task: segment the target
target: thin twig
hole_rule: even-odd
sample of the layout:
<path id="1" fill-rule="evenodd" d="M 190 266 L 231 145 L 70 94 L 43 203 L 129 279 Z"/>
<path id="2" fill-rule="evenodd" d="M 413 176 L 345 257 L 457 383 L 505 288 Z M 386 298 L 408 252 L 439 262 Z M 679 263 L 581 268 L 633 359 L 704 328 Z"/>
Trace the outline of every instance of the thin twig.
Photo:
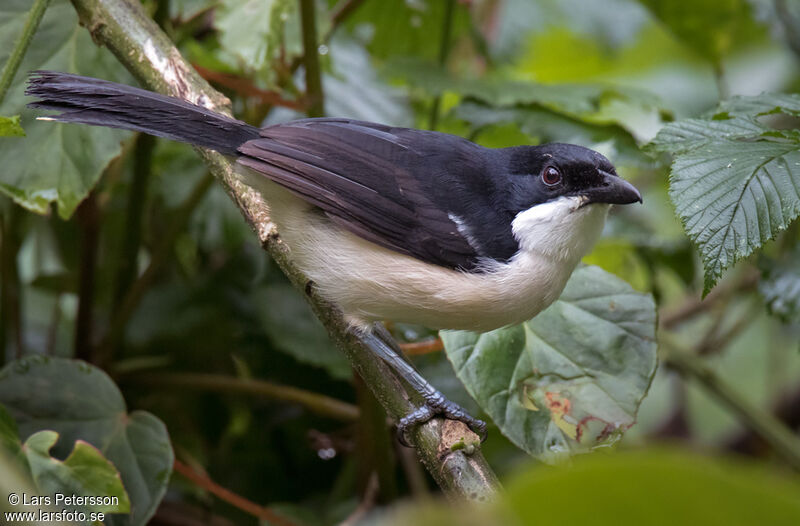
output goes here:
<path id="1" fill-rule="evenodd" d="M 332 33 L 338 28 L 345 19 L 353 13 L 356 9 L 362 5 L 364 0 L 342 0 L 332 9 L 331 16 L 331 25 L 329 30 L 323 38 L 323 42 L 327 42 L 330 38 Z"/>
<path id="2" fill-rule="evenodd" d="M 123 382 L 131 382 L 152 387 L 164 387 L 172 389 L 184 389 L 199 390 L 222 393 L 245 394 L 265 397 L 270 399 L 299 404 L 319 415 L 347 422 L 359 419 L 359 409 L 354 405 L 320 394 L 290 386 L 277 384 L 261 380 L 247 379 L 215 374 L 195 373 L 149 373 L 143 374 L 125 375 L 119 379 Z"/>
<path id="3" fill-rule="evenodd" d="M 702 300 L 695 297 L 688 298 L 683 304 L 676 308 L 659 313 L 660 329 L 670 329 L 675 327 L 699 314 L 708 310 L 718 302 L 734 295 L 754 289 L 760 278 L 760 274 L 756 271 L 742 273 L 737 279 L 719 286 L 714 289 Z"/>
<path id="4" fill-rule="evenodd" d="M 286 107 L 298 111 L 306 111 L 308 107 L 308 103 L 303 100 L 291 100 L 283 98 L 278 92 L 259 88 L 249 79 L 236 75 L 222 73 L 207 69 L 197 64 L 192 65 L 204 79 L 233 91 L 242 97 L 253 98 L 258 100 L 261 104 Z"/>
<path id="5" fill-rule="evenodd" d="M 300 0 L 300 5 L 303 43 L 303 63 L 305 68 L 306 96 L 309 102 L 307 113 L 308 117 L 322 117 L 324 113 L 324 97 L 322 87 L 316 26 L 316 13 L 315 0 Z"/>
<path id="6" fill-rule="evenodd" d="M 39 25 L 48 5 L 50 0 L 36 0 L 28 14 L 21 36 L 13 48 L 0 76 L 0 103 L 4 100 L 6 94 L 12 83 L 21 62 Z"/>
<path id="7" fill-rule="evenodd" d="M 749 428 L 770 444 L 775 452 L 796 470 L 800 471 L 800 439 L 790 430 L 771 414 L 756 406 L 732 386 L 717 375 L 712 368 L 707 365 L 704 360 L 684 348 L 663 333 L 661 338 L 663 357 L 666 364 L 685 376 L 693 379 L 725 405 Z"/>
<path id="8" fill-rule="evenodd" d="M 409 356 L 429 354 L 442 351 L 444 348 L 443 341 L 438 337 L 425 340 L 418 342 L 408 342 L 399 344 L 400 348 Z"/>
<path id="9" fill-rule="evenodd" d="M 269 508 L 255 503 L 221 486 L 209 478 L 207 474 L 203 473 L 199 473 L 189 466 L 176 459 L 173 465 L 173 470 L 181 475 L 193 483 L 231 505 L 253 516 L 279 526 L 298 526 L 296 523 L 276 513 Z"/>
<path id="10" fill-rule="evenodd" d="M 376 500 L 379 488 L 378 476 L 376 472 L 372 472 L 368 478 L 367 486 L 366 486 L 363 497 L 358 505 L 355 509 L 345 520 L 340 523 L 340 526 L 354 526 L 360 522 L 375 505 Z"/>

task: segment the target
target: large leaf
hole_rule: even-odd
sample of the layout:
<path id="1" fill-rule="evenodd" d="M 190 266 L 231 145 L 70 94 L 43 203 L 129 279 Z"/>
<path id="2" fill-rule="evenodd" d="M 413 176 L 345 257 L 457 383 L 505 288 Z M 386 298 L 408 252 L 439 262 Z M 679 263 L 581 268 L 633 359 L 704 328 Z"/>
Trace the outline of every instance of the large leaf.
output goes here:
<path id="1" fill-rule="evenodd" d="M 290 14 L 297 10 L 297 3 L 285 0 L 221 0 L 214 22 L 220 33 L 220 43 L 223 48 L 238 59 L 245 70 L 258 71 L 269 65 L 278 55 L 284 36 L 284 24 Z"/>
<path id="2" fill-rule="evenodd" d="M 666 2 L 658 0 L 639 0 L 682 41 L 703 57 L 717 63 L 732 50 L 757 36 L 764 34 L 755 23 L 750 12 L 750 5 L 747 0 L 699 0 L 672 2 Z"/>
<path id="3" fill-rule="evenodd" d="M 797 478 L 765 470 L 763 465 L 725 457 L 703 456 L 688 451 L 648 449 L 615 454 L 586 456 L 559 468 L 543 468 L 537 465 L 527 466 L 507 483 L 507 490 L 490 506 L 448 506 L 430 503 L 405 508 L 380 520 L 378 525 L 453 526 L 494 526 L 512 524 L 537 524 L 567 526 L 671 526 L 675 525 L 788 526 L 800 523 L 800 485 Z"/>
<path id="4" fill-rule="evenodd" d="M 120 152 L 120 141 L 127 135 L 123 132 L 95 127 L 36 121 L 35 116 L 43 114 L 41 110 L 28 110 L 24 105 L 31 100 L 23 95 L 27 71 L 46 69 L 70 72 L 130 83 L 131 81 L 108 50 L 96 46 L 87 31 L 79 25 L 73 6 L 66 0 L 53 0 L 44 17 L 5 100 L 0 105 L 0 115 L 21 115 L 27 137 L 7 138 L 0 141 L 0 191 L 10 196 L 18 203 L 32 211 L 46 213 L 51 202 L 57 202 L 59 215 L 68 218 L 96 183 L 106 165 Z M 0 65 L 6 61 L 15 41 L 19 36 L 31 4 L 30 0 L 4 0 L 0 5 Z"/>
<path id="5" fill-rule="evenodd" d="M 85 441 L 99 450 L 119 471 L 131 502 L 131 515 L 107 517 L 107 524 L 126 525 L 143 525 L 151 517 L 166 490 L 174 458 L 166 429 L 161 421 L 149 413 L 138 411 L 128 414 L 121 394 L 111 379 L 99 369 L 80 361 L 36 357 L 12 362 L 0 371 L 0 403 L 6 406 L 18 424 L 21 436 L 28 437 L 39 430 L 51 430 L 61 434 L 61 439 L 53 451 L 56 456 L 65 457 L 77 441 Z"/>
<path id="6" fill-rule="evenodd" d="M 275 347 L 283 352 L 292 356 L 301 362 L 324 368 L 335 378 L 344 379 L 350 378 L 352 374 L 348 361 L 333 345 L 324 328 L 312 312 L 308 304 L 290 284 L 277 283 L 258 290 L 258 305 L 261 324 Z"/>
<path id="7" fill-rule="evenodd" d="M 470 393 L 512 442 L 534 456 L 550 461 L 568 453 L 581 451 L 614 440 L 635 423 L 636 411 L 650 384 L 656 367 L 655 306 L 651 295 L 635 292 L 627 283 L 597 267 L 585 266 L 575 271 L 560 298 L 546 310 L 526 323 L 481 334 L 462 331 L 441 331 L 446 351 L 460 379 Z"/>
<path id="8" fill-rule="evenodd" d="M 77 441 L 73 450 L 64 461 L 51 457 L 50 452 L 60 436 L 54 431 L 45 430 L 34 433 L 26 440 L 23 447 L 36 487 L 42 495 L 53 496 L 58 493 L 66 495 L 78 495 L 93 499 L 84 505 L 61 504 L 69 509 L 86 510 L 107 513 L 130 513 L 130 502 L 118 472 L 113 465 L 95 448 L 83 441 Z"/>
<path id="9" fill-rule="evenodd" d="M 765 117 L 779 112 L 794 116 L 800 114 L 800 97 L 792 95 L 765 95 L 754 97 L 742 97 L 721 105 L 719 113 L 705 119 L 690 119 L 669 124 L 660 131 L 650 148 L 674 154 L 670 183 L 670 196 L 689 236 L 698 247 L 705 267 L 705 294 L 715 285 L 724 270 L 740 259 L 748 256 L 789 225 L 800 213 L 800 136 L 795 130 L 772 130 L 762 121 Z"/>

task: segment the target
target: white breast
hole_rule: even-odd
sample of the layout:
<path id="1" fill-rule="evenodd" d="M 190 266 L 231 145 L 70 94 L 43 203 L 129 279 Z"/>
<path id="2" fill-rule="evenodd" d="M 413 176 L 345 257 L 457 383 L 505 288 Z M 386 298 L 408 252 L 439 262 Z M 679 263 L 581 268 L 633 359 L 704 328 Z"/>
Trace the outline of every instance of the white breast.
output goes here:
<path id="1" fill-rule="evenodd" d="M 270 200 L 271 215 L 298 265 L 314 282 L 322 296 L 339 305 L 353 325 L 364 326 L 375 321 L 386 320 L 419 324 L 433 328 L 485 331 L 531 319 L 559 296 L 570 274 L 601 233 L 608 206 L 595 204 L 580 208 L 580 198 L 564 198 L 528 209 L 517 216 L 512 225 L 512 230 L 522 249 L 507 263 L 489 262 L 484 273 L 470 273 L 448 269 L 403 255 L 368 242 L 336 226 L 304 202 L 260 176 L 257 181 L 245 179 Z"/>

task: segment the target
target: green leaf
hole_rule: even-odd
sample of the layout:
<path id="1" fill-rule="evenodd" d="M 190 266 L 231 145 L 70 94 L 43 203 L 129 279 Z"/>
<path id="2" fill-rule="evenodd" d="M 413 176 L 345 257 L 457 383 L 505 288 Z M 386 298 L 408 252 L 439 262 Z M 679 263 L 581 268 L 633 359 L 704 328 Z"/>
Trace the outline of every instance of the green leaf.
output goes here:
<path id="1" fill-rule="evenodd" d="M 726 458 L 705 457 L 694 453 L 676 450 L 643 450 L 610 455 L 595 455 L 575 460 L 574 465 L 556 469 L 529 469 L 509 483 L 502 507 L 509 511 L 505 521 L 521 524 L 557 524 L 561 526 L 595 524 L 622 525 L 690 525 L 713 524 L 730 526 L 787 525 L 800 523 L 800 487 L 796 478 L 787 478 L 765 471 L 762 466 Z M 575 504 L 575 495 L 581 495 L 580 505 Z"/>
<path id="2" fill-rule="evenodd" d="M 487 127 L 493 127 L 516 123 L 520 131 L 529 137 L 528 141 L 536 143 L 551 142 L 561 142 L 584 145 L 596 149 L 603 145 L 604 153 L 618 164 L 630 164 L 639 165 L 652 163 L 641 152 L 632 136 L 624 129 L 617 125 L 602 125 L 583 122 L 544 108 L 530 107 L 496 107 L 467 100 L 454 109 L 454 114 L 457 118 L 467 121 L 475 131 L 481 131 L 477 135 L 477 140 L 482 143 Z M 489 145 L 495 147 L 514 146 L 520 144 L 518 140 L 502 144 Z"/>
<path id="3" fill-rule="evenodd" d="M 20 124 L 20 115 L 16 115 L 11 117 L 4 117 L 0 116 L 0 137 L 24 137 L 25 133 Z"/>
<path id="4" fill-rule="evenodd" d="M 345 25 L 353 30 L 353 33 L 367 41 L 367 49 L 374 58 L 381 59 L 400 56 L 415 56 L 436 61 L 439 53 L 443 24 L 447 9 L 447 3 L 440 0 L 382 0 L 378 2 L 365 2 L 347 18 Z M 451 48 L 454 48 L 461 39 L 470 36 L 472 29 L 469 9 L 457 2 L 453 14 L 451 33 Z"/>
<path id="5" fill-rule="evenodd" d="M 23 448 L 36 485 L 41 494 L 53 496 L 57 493 L 98 498 L 103 499 L 78 506 L 62 504 L 65 508 L 111 513 L 130 513 L 131 504 L 116 468 L 94 447 L 83 441 L 77 441 L 73 450 L 63 462 L 50 456 L 50 451 L 58 440 L 59 436 L 55 431 L 44 430 L 33 434 L 26 441 Z"/>
<path id="6" fill-rule="evenodd" d="M 596 267 L 584 266 L 574 272 L 559 299 L 535 318 L 523 324 L 482 334 L 462 331 L 441 331 L 446 352 L 458 376 L 471 394 L 511 441 L 530 454 L 547 461 L 553 461 L 567 453 L 582 451 L 614 440 L 635 423 L 636 411 L 650 384 L 656 367 L 655 306 L 651 295 L 635 292 L 627 283 Z"/>
<path id="7" fill-rule="evenodd" d="M 5 453 L 12 457 L 22 457 L 22 451 L 18 428 L 13 418 L 4 406 L 0 403 L 0 448 L 4 449 Z"/>
<path id="8" fill-rule="evenodd" d="M 764 34 L 763 29 L 756 24 L 751 15 L 750 4 L 745 0 L 697 0 L 678 2 L 665 2 L 658 0 L 639 0 L 682 41 L 699 54 L 710 61 L 718 63 L 736 47 L 756 39 Z"/>
<path id="9" fill-rule="evenodd" d="M 5 100 L 0 105 L 0 114 L 19 114 L 24 123 L 27 137 L 0 140 L 0 191 L 10 196 L 22 206 L 38 213 L 47 213 L 50 203 L 57 202 L 59 215 L 67 219 L 96 183 L 108 162 L 120 153 L 122 139 L 127 136 L 125 132 L 88 126 L 36 121 L 34 117 L 46 114 L 41 110 L 29 110 L 24 106 L 31 100 L 23 94 L 27 72 L 42 69 L 72 72 L 131 84 L 130 78 L 108 50 L 95 45 L 87 31 L 79 26 L 74 7 L 66 0 L 53 0 L 44 17 Z M 15 41 L 18 37 L 30 7 L 30 0 L 4 0 L 0 6 L 0 64 L 6 61 Z"/>
<path id="10" fill-rule="evenodd" d="M 800 114 L 800 97 L 764 94 L 756 97 L 741 97 L 722 104 L 715 116 L 705 119 L 690 119 L 669 124 L 662 129 L 650 146 L 651 150 L 673 153 L 674 157 L 670 180 L 670 197 L 689 237 L 698 246 L 705 268 L 704 294 L 711 290 L 726 269 L 740 259 L 747 257 L 791 223 L 800 213 L 800 138 L 796 130 L 776 130 L 768 128 L 759 117 L 779 113 L 794 115 Z"/>
<path id="11" fill-rule="evenodd" d="M 349 363 L 342 353 L 334 347 L 324 328 L 312 312 L 308 304 L 291 285 L 280 283 L 266 287 L 258 292 L 261 324 L 272 342 L 275 348 L 295 358 L 301 362 L 325 368 L 334 378 L 347 379 L 352 375 Z"/>
<path id="12" fill-rule="evenodd" d="M 792 525 L 800 523 L 800 484 L 796 476 L 768 471 L 761 465 L 732 458 L 699 455 L 693 452 L 674 449 L 647 449 L 602 455 L 585 456 L 559 467 L 526 466 L 505 484 L 505 490 L 490 506 L 448 506 L 444 503 L 430 502 L 406 506 L 384 516 L 378 521 L 378 525 L 453 526 L 498 526 L 512 524 L 536 524 L 566 526 L 627 526 L 720 525 L 731 526 Z"/>
<path id="13" fill-rule="evenodd" d="M 153 514 L 166 491 L 174 457 L 166 429 L 161 421 L 149 413 L 138 411 L 129 414 L 119 389 L 103 371 L 82 361 L 39 357 L 16 360 L 0 370 L 0 402 L 7 407 L 19 426 L 21 436 L 27 437 L 40 430 L 53 430 L 62 436 L 53 452 L 58 457 L 65 457 L 76 441 L 84 441 L 95 447 L 118 469 L 131 501 L 131 515 L 109 517 L 106 524 L 123 525 L 144 525 Z"/>
<path id="14" fill-rule="evenodd" d="M 795 247 L 795 249 L 780 260 L 764 259 L 759 263 L 764 273 L 758 285 L 759 290 L 770 312 L 785 322 L 795 324 L 800 324 L 800 247 Z"/>
<path id="15" fill-rule="evenodd" d="M 502 108 L 521 106 L 542 108 L 591 125 L 619 125 L 641 141 L 652 137 L 661 125 L 662 119 L 669 114 L 661 108 L 658 98 L 644 90 L 598 83 L 581 83 L 545 84 L 489 78 L 457 78 L 450 75 L 434 64 L 410 59 L 398 59 L 390 62 L 386 69 L 389 76 L 403 78 L 413 86 L 424 91 L 427 95 L 440 95 L 446 92 L 453 92 L 465 97 L 476 99 L 490 106 Z"/>
<path id="16" fill-rule="evenodd" d="M 303 53 L 298 4 L 295 0 L 222 0 L 216 11 L 215 24 L 219 32 L 219 38 L 222 51 L 235 60 L 227 60 L 224 55 L 220 57 L 223 61 L 232 63 L 245 72 L 257 72 L 271 87 L 276 80 L 275 69 L 271 65 L 279 59 L 288 62 Z M 328 23 L 329 18 L 322 13 L 317 13 L 319 35 L 326 29 L 321 25 Z M 317 2 L 318 9 L 321 5 Z"/>

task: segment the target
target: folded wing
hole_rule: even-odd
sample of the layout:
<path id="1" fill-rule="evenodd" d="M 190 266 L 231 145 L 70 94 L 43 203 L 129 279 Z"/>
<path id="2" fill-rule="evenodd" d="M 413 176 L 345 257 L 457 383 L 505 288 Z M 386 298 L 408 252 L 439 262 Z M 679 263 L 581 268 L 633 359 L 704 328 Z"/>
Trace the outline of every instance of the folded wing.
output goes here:
<path id="1" fill-rule="evenodd" d="M 363 238 L 382 246 L 436 265 L 467 270 L 474 268 L 482 257 L 491 257 L 476 246 L 460 218 L 454 216 L 440 200 L 437 204 L 430 184 L 435 177 L 440 183 L 458 175 L 446 171 L 472 169 L 469 153 L 463 150 L 478 147 L 457 137 L 429 132 L 342 119 L 307 119 L 261 129 L 261 137 L 244 143 L 239 149 L 239 163 L 264 175 L 322 210 L 335 223 Z"/>

